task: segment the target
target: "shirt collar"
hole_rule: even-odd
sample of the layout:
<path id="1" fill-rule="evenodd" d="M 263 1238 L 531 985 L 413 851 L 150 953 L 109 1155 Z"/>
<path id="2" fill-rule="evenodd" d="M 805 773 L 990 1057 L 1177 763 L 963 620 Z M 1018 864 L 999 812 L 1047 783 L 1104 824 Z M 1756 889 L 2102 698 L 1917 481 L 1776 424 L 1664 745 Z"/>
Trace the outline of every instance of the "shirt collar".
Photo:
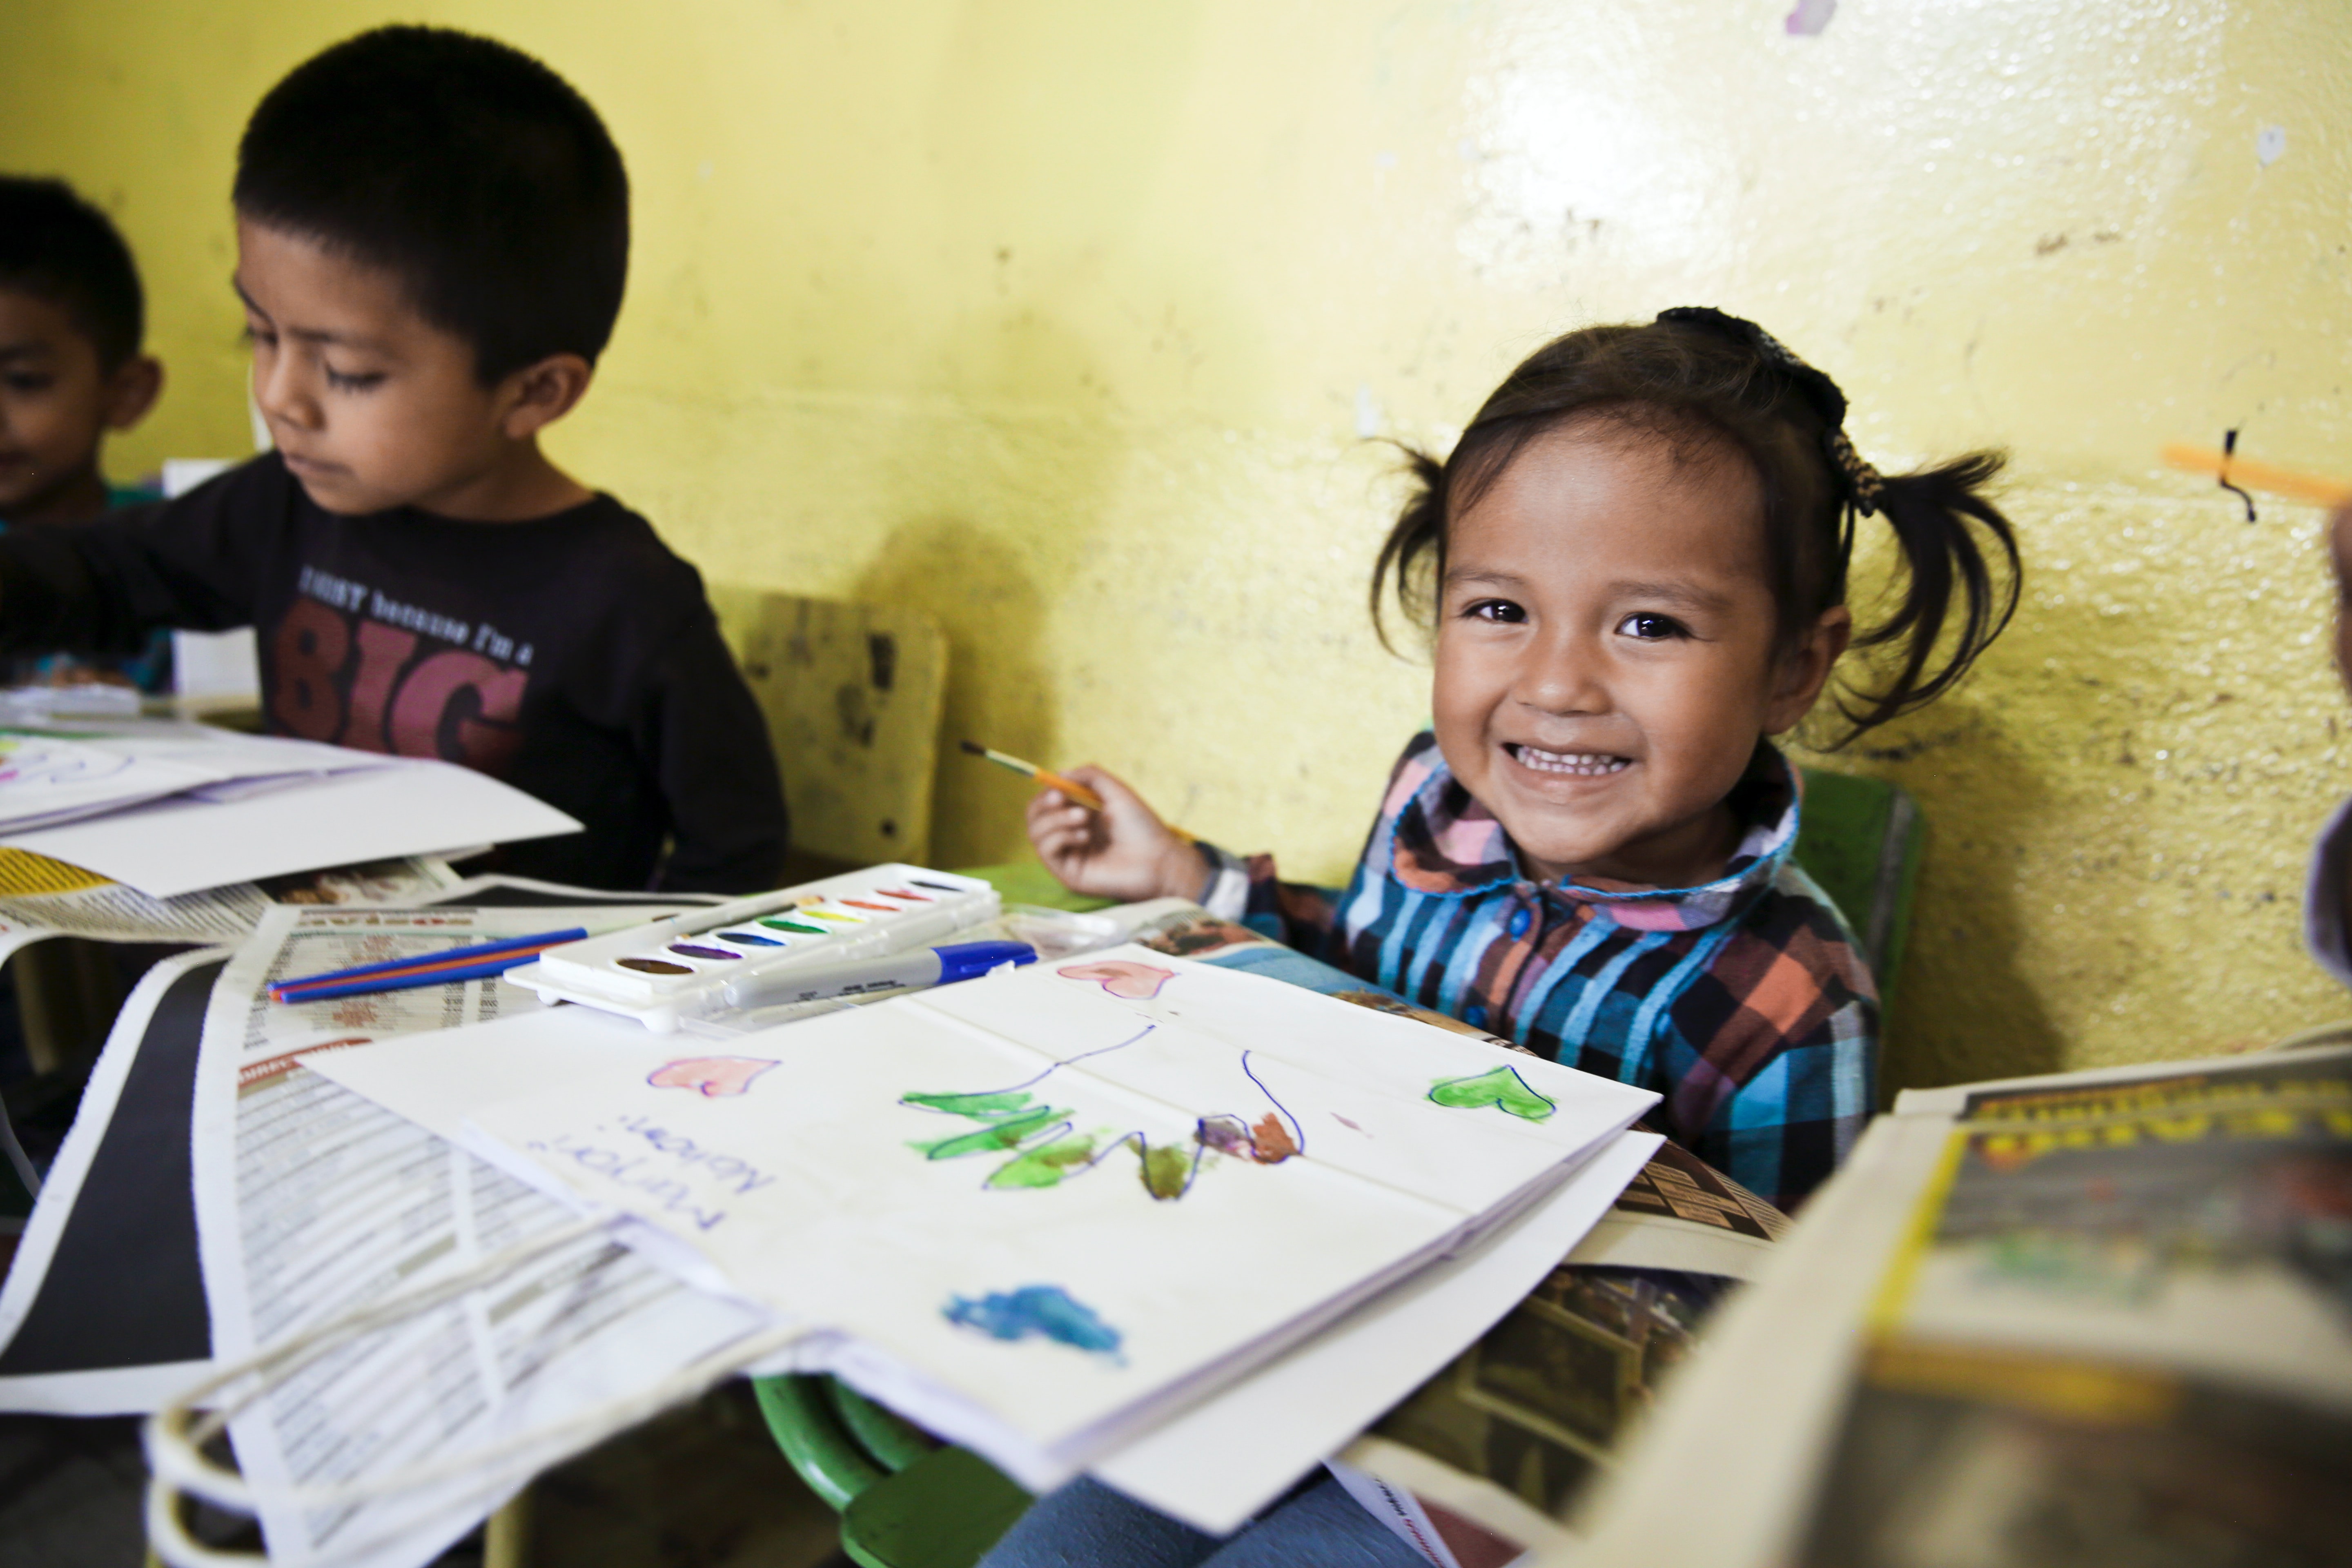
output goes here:
<path id="1" fill-rule="evenodd" d="M 1559 882 L 1543 886 L 1548 895 L 1595 907 L 1623 925 L 1643 930 L 1695 930 L 1716 923 L 1744 910 L 1776 877 L 1796 842 L 1800 822 L 1801 776 L 1776 747 L 1760 739 L 1748 768 L 1727 799 L 1745 829 L 1742 840 L 1719 878 L 1693 888 L 1607 890 Z M 1522 870 L 1519 855 L 1498 821 L 1454 778 L 1433 745 L 1429 754 L 1429 772 L 1402 805 L 1391 839 L 1391 874 L 1415 891 L 1444 897 L 1466 896 L 1531 879 Z"/>

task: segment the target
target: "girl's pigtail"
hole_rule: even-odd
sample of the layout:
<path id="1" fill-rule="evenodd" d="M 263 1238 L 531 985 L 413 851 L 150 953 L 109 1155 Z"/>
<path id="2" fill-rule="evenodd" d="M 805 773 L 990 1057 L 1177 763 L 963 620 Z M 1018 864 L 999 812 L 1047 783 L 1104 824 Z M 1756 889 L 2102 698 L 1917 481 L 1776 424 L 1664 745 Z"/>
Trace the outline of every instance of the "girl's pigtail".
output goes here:
<path id="1" fill-rule="evenodd" d="M 1957 683 L 2011 618 L 2018 602 L 2022 568 L 2011 524 L 1982 492 L 2005 465 L 2002 455 L 1980 451 L 1910 475 L 1884 477 L 1874 500 L 1894 531 L 1905 562 L 1900 602 L 1885 620 L 1856 634 L 1854 647 L 1895 650 L 1893 676 L 1878 689 L 1841 692 L 1837 706 L 1851 729 L 1840 744 L 1937 699 Z M 1937 647 L 1946 644 L 1947 623 L 1954 623 L 1947 652 L 1937 663 Z"/>
<path id="2" fill-rule="evenodd" d="M 1400 445 L 1413 489 L 1380 551 L 1370 588 L 1370 610 L 1376 632 L 1384 647 L 1395 653 L 1382 613 L 1383 592 L 1392 575 L 1399 605 L 1411 620 L 1423 621 L 1439 588 L 1444 569 L 1446 466 L 1418 448 Z"/>

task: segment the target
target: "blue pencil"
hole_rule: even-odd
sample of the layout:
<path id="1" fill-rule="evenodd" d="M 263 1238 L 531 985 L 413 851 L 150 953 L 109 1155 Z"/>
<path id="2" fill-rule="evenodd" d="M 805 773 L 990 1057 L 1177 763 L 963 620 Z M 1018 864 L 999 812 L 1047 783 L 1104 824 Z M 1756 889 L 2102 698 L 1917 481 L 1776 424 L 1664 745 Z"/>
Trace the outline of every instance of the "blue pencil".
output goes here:
<path id="1" fill-rule="evenodd" d="M 480 972 L 500 972 L 533 952 L 586 937 L 585 928 L 569 929 L 505 939 L 273 983 L 269 989 L 273 1000 L 281 1002 L 399 988 L 478 977 Z"/>

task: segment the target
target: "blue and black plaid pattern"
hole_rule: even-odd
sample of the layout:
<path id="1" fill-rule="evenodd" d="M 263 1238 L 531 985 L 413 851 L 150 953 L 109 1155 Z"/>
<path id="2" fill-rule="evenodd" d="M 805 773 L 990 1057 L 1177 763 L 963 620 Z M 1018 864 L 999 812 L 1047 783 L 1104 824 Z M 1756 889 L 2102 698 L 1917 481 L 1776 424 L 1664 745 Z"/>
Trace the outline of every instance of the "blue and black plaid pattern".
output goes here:
<path id="1" fill-rule="evenodd" d="M 1821 889 L 1789 859 L 1800 816 L 1794 770 L 1765 744 L 1731 802 L 1752 827 L 1722 879 L 1700 888 L 1630 894 L 1537 883 L 1522 876 L 1507 837 L 1448 773 L 1432 734 L 1423 732 L 1401 757 L 1355 876 L 1344 891 L 1277 881 L 1271 857 L 1239 859 L 1207 845 L 1212 909 L 1372 983 L 1580 1069 L 1661 1092 L 1657 1121 L 1678 1143 L 1784 1209 L 1800 1201 L 1843 1160 L 1874 1106 L 1878 1024 L 1875 987 L 1842 917 Z"/>

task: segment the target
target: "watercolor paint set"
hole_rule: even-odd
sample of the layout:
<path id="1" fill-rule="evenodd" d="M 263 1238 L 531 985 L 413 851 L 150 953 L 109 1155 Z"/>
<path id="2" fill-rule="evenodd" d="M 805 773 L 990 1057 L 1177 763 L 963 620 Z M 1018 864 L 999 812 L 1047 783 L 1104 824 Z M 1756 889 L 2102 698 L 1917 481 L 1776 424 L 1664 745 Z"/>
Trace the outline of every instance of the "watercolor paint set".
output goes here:
<path id="1" fill-rule="evenodd" d="M 543 1003 L 568 1001 L 636 1018 L 656 1033 L 669 1033 L 688 1020 L 728 1010 L 725 991 L 731 982 L 854 958 L 900 952 L 993 921 L 1002 913 L 999 893 L 984 880 L 901 864 L 888 864 L 706 908 L 615 932 L 548 948 L 532 963 L 505 972 L 505 980 L 535 990 Z"/>

